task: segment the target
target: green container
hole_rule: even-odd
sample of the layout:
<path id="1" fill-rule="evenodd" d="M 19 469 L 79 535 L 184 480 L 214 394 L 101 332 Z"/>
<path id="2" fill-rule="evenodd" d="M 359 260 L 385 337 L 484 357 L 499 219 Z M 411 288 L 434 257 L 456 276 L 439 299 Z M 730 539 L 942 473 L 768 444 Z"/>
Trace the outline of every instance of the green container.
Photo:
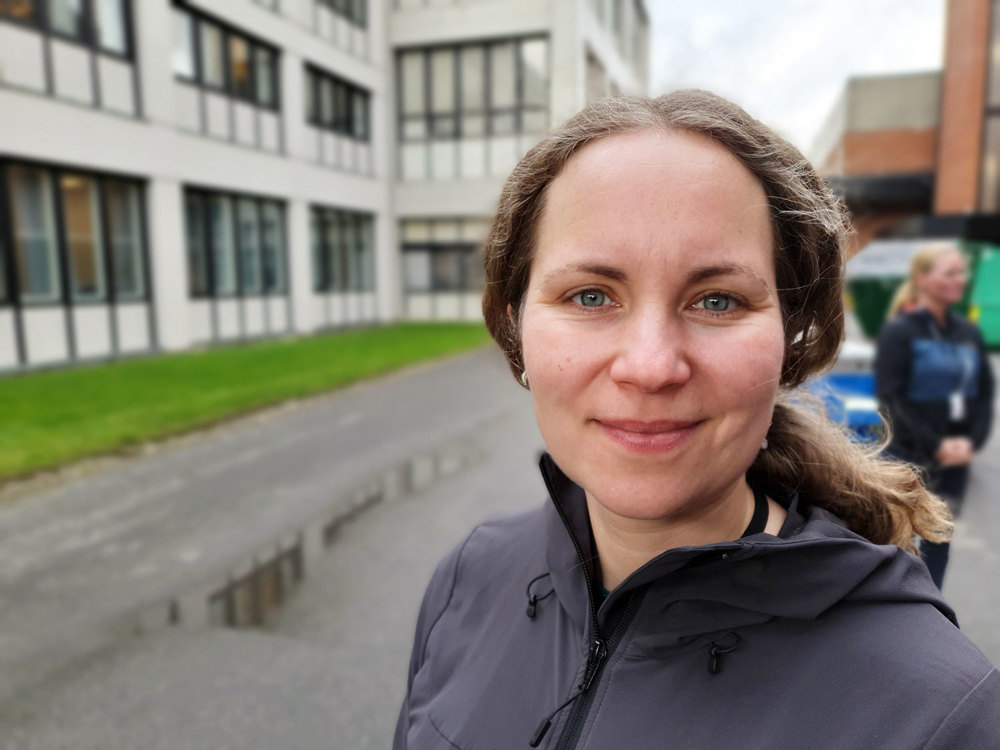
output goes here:
<path id="1" fill-rule="evenodd" d="M 1000 347 L 1000 248 L 993 246 L 982 246 L 980 250 L 972 285 L 970 317 L 979 325 L 988 346 L 992 348 Z"/>
<path id="2" fill-rule="evenodd" d="M 876 338 L 883 324 L 890 304 L 897 289 L 904 279 L 900 277 L 861 277 L 852 279 L 847 282 L 847 290 L 853 302 L 856 317 L 865 336 L 872 339 Z"/>
<path id="3" fill-rule="evenodd" d="M 970 279 L 964 299 L 952 308 L 961 315 L 976 320 L 976 315 L 989 345 L 1000 346 L 1000 248 L 984 243 L 958 242 L 967 259 Z M 896 290 L 906 279 L 902 276 L 873 276 L 869 277 L 855 277 L 847 282 L 847 290 L 852 300 L 858 321 L 865 335 L 873 339 L 877 337 L 885 321 L 885 317 Z M 986 324 L 993 327 L 995 339 L 991 340 L 986 332 Z M 981 272 L 987 264 L 990 270 Z M 977 294 L 983 296 L 981 302 Z"/>

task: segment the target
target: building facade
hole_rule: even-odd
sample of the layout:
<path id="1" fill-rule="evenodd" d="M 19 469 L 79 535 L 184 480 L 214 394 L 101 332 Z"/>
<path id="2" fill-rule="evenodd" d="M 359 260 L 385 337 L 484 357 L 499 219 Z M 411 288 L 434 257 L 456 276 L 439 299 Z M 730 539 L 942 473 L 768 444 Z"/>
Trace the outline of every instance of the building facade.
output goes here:
<path id="1" fill-rule="evenodd" d="M 855 249 L 863 248 L 872 238 L 893 239 L 944 237 L 979 242 L 1000 243 L 1000 0 L 947 0 L 945 52 L 942 70 L 923 73 L 858 78 L 850 80 L 817 141 L 814 161 L 846 201 L 858 232 Z"/>
<path id="2" fill-rule="evenodd" d="M 592 98 L 613 92 L 645 93 L 649 26 L 641 0 L 200 0 L 0 0 L 0 329 L 0 371 L 7 372 L 401 319 L 478 319 L 482 277 L 479 248 L 505 174 L 542 133 Z"/>

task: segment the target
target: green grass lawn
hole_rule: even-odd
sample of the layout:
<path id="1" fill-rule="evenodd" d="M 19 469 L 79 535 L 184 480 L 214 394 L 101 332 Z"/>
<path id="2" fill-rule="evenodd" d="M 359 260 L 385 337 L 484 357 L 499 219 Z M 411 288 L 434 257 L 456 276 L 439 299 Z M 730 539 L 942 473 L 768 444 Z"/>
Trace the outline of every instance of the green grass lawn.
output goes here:
<path id="1" fill-rule="evenodd" d="M 400 324 L 313 337 L 251 344 L 78 368 L 27 374 L 0 379 L 0 481 L 95 454 L 112 452 L 140 442 L 206 425 L 222 418 L 288 399 L 317 393 L 412 364 L 474 347 L 488 340 L 482 324 Z"/>

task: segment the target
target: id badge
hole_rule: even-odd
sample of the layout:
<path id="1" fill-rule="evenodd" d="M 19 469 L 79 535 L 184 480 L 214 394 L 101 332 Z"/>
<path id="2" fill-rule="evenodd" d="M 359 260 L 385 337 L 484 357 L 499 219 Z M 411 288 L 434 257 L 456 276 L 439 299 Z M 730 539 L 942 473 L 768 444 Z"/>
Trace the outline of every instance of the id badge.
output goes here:
<path id="1" fill-rule="evenodd" d="M 950 421 L 962 421 L 965 417 L 965 400 L 962 392 L 958 391 L 950 393 L 949 401 Z"/>

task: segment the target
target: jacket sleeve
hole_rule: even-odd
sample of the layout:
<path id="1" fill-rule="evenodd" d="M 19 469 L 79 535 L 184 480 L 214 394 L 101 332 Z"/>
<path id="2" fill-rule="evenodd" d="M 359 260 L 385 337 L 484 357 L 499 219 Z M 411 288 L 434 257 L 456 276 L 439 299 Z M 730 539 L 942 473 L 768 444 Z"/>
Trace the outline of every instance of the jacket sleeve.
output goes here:
<path id="1" fill-rule="evenodd" d="M 425 592 L 418 616 L 415 637 L 411 655 L 406 692 L 397 722 L 393 743 L 393 750 L 407 750 L 407 736 L 410 724 L 410 700 L 414 679 L 424 664 L 427 644 L 431 632 L 450 602 L 456 580 L 460 556 L 468 539 L 446 556 L 439 564 Z"/>
<path id="2" fill-rule="evenodd" d="M 907 436 L 904 442 L 914 445 L 921 454 L 931 457 L 935 454 L 944 436 L 940 434 L 913 412 L 907 395 L 912 364 L 912 354 L 910 338 L 903 326 L 890 323 L 884 326 L 878 340 L 875 361 L 876 395 L 883 413 L 887 418 L 894 433 Z"/>
<path id="3" fill-rule="evenodd" d="M 978 336 L 980 358 L 980 366 L 978 392 L 976 402 L 970 412 L 971 417 L 970 436 L 976 450 L 981 449 L 988 438 L 991 430 L 993 415 L 994 377 L 989 358 L 989 353 L 982 338 L 981 332 Z"/>
<path id="4" fill-rule="evenodd" d="M 923 750 L 985 750 L 1000 747 L 1000 713 L 997 709 L 1000 704 L 1000 673 L 994 668 L 965 696 L 943 721 L 925 746 Z"/>

